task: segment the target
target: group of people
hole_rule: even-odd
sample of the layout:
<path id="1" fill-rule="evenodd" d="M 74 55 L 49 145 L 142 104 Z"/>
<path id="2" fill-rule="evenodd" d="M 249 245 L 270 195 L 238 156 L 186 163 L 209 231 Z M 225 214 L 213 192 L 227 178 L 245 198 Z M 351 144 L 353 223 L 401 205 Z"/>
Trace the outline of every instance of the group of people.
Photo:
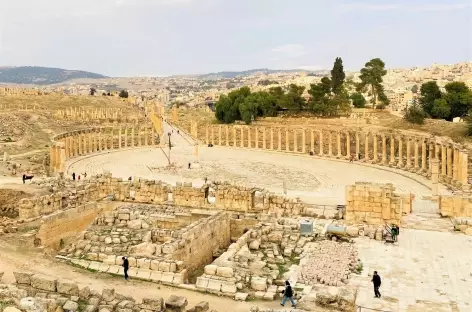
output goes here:
<path id="1" fill-rule="evenodd" d="M 76 174 L 74 171 L 72 174 L 72 180 L 76 181 L 74 180 L 76 180 Z M 81 178 L 81 175 L 79 175 L 77 176 L 77 180 L 81 181 L 80 180 Z M 85 178 L 87 177 L 87 173 L 85 172 L 83 175 L 84 179 Z"/>
<path id="2" fill-rule="evenodd" d="M 294 300 L 294 294 L 293 290 L 289 281 L 285 281 L 285 288 L 282 292 L 283 296 L 281 303 L 281 306 L 285 306 L 285 305 L 288 299 L 292 304 L 292 307 L 296 308 L 296 304 Z M 374 286 L 374 290 L 375 298 L 380 298 L 381 296 L 379 289 L 381 285 L 381 278 L 378 274 L 377 271 L 374 271 L 372 282 Z M 122 264 L 124 271 L 124 276 L 125 280 L 129 280 L 128 272 L 129 268 L 129 262 L 127 258 L 126 257 L 122 257 Z"/>

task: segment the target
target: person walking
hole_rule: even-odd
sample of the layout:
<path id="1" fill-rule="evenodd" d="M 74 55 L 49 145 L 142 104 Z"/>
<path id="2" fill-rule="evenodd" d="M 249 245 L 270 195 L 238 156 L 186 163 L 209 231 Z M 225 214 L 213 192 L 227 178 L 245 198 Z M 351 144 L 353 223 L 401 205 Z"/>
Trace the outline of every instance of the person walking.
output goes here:
<path id="1" fill-rule="evenodd" d="M 75 182 L 76 176 L 75 172 L 74 171 L 72 174 L 72 178 Z"/>
<path id="2" fill-rule="evenodd" d="M 375 298 L 380 298 L 381 296 L 381 292 L 380 294 L 379 289 L 381 285 L 381 278 L 378 274 L 377 271 L 374 271 L 373 277 L 372 280 L 374 287 Z"/>
<path id="3" fill-rule="evenodd" d="M 289 281 L 286 281 L 285 284 L 286 285 L 284 290 L 282 292 L 284 295 L 282 299 L 281 306 L 285 306 L 286 301 L 288 300 L 292 303 L 292 307 L 296 308 L 296 304 L 294 300 L 293 299 L 293 291 Z"/>
<path id="4" fill-rule="evenodd" d="M 127 258 L 126 257 L 122 257 L 123 263 L 122 265 L 124 269 L 124 276 L 125 280 L 128 280 L 129 279 L 128 272 L 129 266 L 129 262 Z"/>

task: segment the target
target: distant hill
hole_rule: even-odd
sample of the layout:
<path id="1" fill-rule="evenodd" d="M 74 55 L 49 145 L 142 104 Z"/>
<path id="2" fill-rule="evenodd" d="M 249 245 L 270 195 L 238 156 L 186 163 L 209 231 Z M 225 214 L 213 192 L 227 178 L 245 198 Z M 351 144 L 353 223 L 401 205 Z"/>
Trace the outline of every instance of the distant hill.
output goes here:
<path id="1" fill-rule="evenodd" d="M 198 78 L 212 80 L 212 79 L 233 78 L 240 76 L 247 76 L 252 75 L 256 73 L 262 73 L 266 74 L 279 73 L 304 72 L 316 74 L 317 72 L 324 73 L 324 70 L 316 71 L 312 71 L 300 69 L 278 70 L 264 68 L 262 69 L 254 69 L 243 71 L 226 71 L 201 75 Z"/>
<path id="2" fill-rule="evenodd" d="M 25 84 L 29 84 L 44 85 L 60 83 L 73 79 L 81 79 L 85 78 L 94 79 L 106 78 L 108 77 L 98 74 L 84 71 L 68 70 L 58 68 L 54 68 L 30 66 L 26 66 L 24 67 L 0 67 L 0 83 Z"/>

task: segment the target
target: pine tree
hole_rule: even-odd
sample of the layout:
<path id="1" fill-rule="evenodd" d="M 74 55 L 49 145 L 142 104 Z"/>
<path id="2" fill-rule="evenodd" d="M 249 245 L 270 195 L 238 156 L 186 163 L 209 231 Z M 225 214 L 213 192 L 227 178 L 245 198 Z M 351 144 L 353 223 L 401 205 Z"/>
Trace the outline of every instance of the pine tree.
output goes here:
<path id="1" fill-rule="evenodd" d="M 343 63 L 341 58 L 337 57 L 333 66 L 333 68 L 331 71 L 332 91 L 334 94 L 339 95 L 342 91 L 344 81 L 346 76 L 343 67 Z"/>

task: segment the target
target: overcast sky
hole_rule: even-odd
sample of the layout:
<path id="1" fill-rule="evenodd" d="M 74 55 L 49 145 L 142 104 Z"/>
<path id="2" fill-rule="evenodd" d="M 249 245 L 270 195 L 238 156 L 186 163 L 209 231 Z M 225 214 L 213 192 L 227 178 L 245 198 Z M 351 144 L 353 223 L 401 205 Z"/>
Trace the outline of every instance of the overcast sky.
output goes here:
<path id="1" fill-rule="evenodd" d="M 389 67 L 429 66 L 433 63 L 453 63 L 472 60 L 472 0 L 367 0 L 363 1 L 347 0 L 0 0 L 0 66 L 13 66 L 32 65 L 85 70 L 112 76 L 166 75 L 204 73 L 227 70 L 241 70 L 259 68 L 285 69 L 290 68 L 323 69 L 331 67 L 335 57 L 342 56 L 346 69 L 357 70 L 369 59 L 380 56 Z"/>

